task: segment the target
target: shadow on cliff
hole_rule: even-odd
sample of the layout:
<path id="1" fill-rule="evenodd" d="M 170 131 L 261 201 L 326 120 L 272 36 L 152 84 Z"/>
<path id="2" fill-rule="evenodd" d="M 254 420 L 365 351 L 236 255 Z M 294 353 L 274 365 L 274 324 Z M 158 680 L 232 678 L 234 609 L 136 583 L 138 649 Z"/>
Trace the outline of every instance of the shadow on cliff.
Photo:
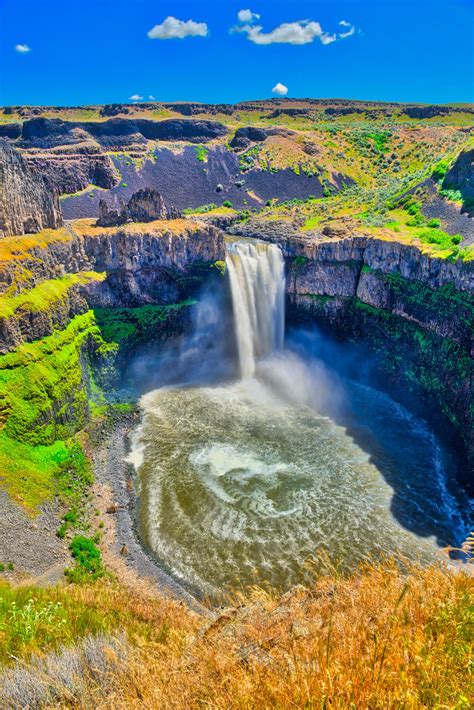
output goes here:
<path id="1" fill-rule="evenodd" d="M 469 532 L 469 512 L 465 493 L 456 482 L 457 462 L 455 452 L 440 442 L 424 419 L 411 413 L 395 399 L 404 401 L 403 393 L 394 398 L 383 392 L 373 376 L 374 360 L 362 347 L 346 343 L 338 343 L 316 331 L 309 332 L 296 330 L 289 333 L 287 346 L 307 362 L 316 379 L 315 385 L 325 394 L 319 404 L 332 419 L 346 430 L 358 447 L 368 454 L 370 460 L 393 490 L 391 511 L 396 520 L 406 529 L 422 538 L 433 536 L 440 547 L 459 546 Z"/>

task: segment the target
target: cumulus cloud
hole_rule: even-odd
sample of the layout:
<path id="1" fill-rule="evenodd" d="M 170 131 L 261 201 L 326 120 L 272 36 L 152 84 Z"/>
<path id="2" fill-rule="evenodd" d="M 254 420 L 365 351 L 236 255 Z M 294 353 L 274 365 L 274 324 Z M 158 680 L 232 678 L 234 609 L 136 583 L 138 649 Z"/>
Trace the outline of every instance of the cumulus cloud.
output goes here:
<path id="1" fill-rule="evenodd" d="M 157 100 L 156 99 L 155 96 L 151 95 L 149 95 L 148 98 L 153 101 Z"/>
<path id="2" fill-rule="evenodd" d="M 142 100 L 144 97 L 138 94 L 134 94 L 128 98 L 130 99 L 128 100 L 137 101 Z"/>
<path id="3" fill-rule="evenodd" d="M 22 54 L 27 53 L 31 51 L 31 48 L 26 44 L 16 44 L 15 47 L 15 51 Z"/>
<path id="4" fill-rule="evenodd" d="M 258 25 L 244 25 L 240 30 L 246 33 L 249 40 L 258 45 L 269 45 L 275 43 L 285 43 L 297 45 L 303 45 L 312 42 L 315 38 L 319 38 L 324 34 L 320 25 L 318 22 L 304 20 L 290 23 L 283 23 L 270 32 L 267 33 L 263 32 L 263 27 Z"/>
<path id="5" fill-rule="evenodd" d="M 288 92 L 288 87 L 279 82 L 272 88 L 272 93 L 274 93 L 280 96 L 286 96 Z"/>
<path id="6" fill-rule="evenodd" d="M 189 36 L 198 36 L 205 37 L 208 33 L 208 27 L 206 23 L 202 22 L 196 22 L 192 20 L 184 21 L 176 18 L 172 16 L 168 16 L 162 23 L 155 26 L 147 33 L 149 38 L 154 39 L 182 39 Z"/>
<path id="7" fill-rule="evenodd" d="M 240 11 L 239 18 L 240 20 L 240 13 L 245 13 L 249 12 L 251 16 L 251 20 L 240 26 L 234 28 L 235 31 L 246 34 L 248 39 L 255 44 L 260 45 L 268 45 L 276 43 L 281 43 L 297 45 L 303 45 L 311 43 L 316 39 L 325 45 L 350 36 L 355 33 L 355 28 L 347 21 L 343 20 L 338 24 L 347 31 L 339 33 L 330 33 L 323 31 L 319 22 L 306 19 L 287 23 L 283 23 L 269 32 L 264 32 L 261 25 L 253 24 L 253 19 L 257 16 L 249 11 Z"/>
<path id="8" fill-rule="evenodd" d="M 238 20 L 243 23 L 251 23 L 255 20 L 259 20 L 260 16 L 259 14 L 255 13 L 248 9 L 243 9 L 238 12 Z"/>

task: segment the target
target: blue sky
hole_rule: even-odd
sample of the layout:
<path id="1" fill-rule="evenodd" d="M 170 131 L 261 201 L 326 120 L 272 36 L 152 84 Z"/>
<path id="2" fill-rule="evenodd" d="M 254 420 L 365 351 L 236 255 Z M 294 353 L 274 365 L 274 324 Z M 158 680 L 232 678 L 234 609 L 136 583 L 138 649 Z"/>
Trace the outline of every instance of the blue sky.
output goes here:
<path id="1" fill-rule="evenodd" d="M 193 0 L 97 0 L 0 0 L 0 104 L 74 105 L 128 101 L 131 96 L 153 97 L 164 101 L 185 100 L 229 102 L 283 95 L 286 88 L 288 97 L 329 97 L 428 102 L 461 102 L 473 100 L 473 46 L 474 0 L 259 0 L 200 2 Z"/>

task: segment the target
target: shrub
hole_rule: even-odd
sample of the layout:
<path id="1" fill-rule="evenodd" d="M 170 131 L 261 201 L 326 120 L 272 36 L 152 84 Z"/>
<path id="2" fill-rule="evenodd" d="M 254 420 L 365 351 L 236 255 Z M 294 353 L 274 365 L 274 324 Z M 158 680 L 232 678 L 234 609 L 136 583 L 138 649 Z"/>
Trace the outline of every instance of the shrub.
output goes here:
<path id="1" fill-rule="evenodd" d="M 443 180 L 449 168 L 449 164 L 447 160 L 443 160 L 438 163 L 433 171 L 432 176 L 433 179 L 439 182 Z"/>
<path id="2" fill-rule="evenodd" d="M 457 202 L 461 202 L 463 199 L 462 193 L 457 189 L 444 189 L 440 191 L 440 195 L 445 199 L 449 201 Z"/>
<path id="3" fill-rule="evenodd" d="M 97 579 L 105 574 L 100 550 L 92 539 L 81 535 L 73 537 L 69 548 L 76 563 L 75 569 L 66 570 L 66 575 L 69 581 L 74 582 L 80 582 Z"/>
<path id="4" fill-rule="evenodd" d="M 437 245 L 443 249 L 452 249 L 455 254 L 458 251 L 457 246 L 462 240 L 462 236 L 458 234 L 454 235 L 450 235 L 442 230 L 432 228 L 430 229 L 426 229 L 420 232 L 418 236 L 422 242 Z"/>
<path id="5" fill-rule="evenodd" d="M 218 260 L 214 262 L 213 267 L 216 268 L 221 276 L 225 276 L 226 272 L 226 262 L 221 260 Z"/>
<path id="6" fill-rule="evenodd" d="M 415 201 L 414 201 L 409 204 L 405 208 L 408 213 L 409 214 L 413 216 L 417 215 L 420 211 L 421 210 L 421 206 L 419 202 Z"/>
<path id="7" fill-rule="evenodd" d="M 61 539 L 64 539 L 65 536 L 68 528 L 68 526 L 67 524 L 63 522 L 60 526 L 56 532 L 57 537 Z"/>
<path id="8" fill-rule="evenodd" d="M 208 151 L 207 148 L 201 145 L 199 145 L 194 147 L 195 153 L 198 161 L 203 162 L 206 160 Z"/>
<path id="9" fill-rule="evenodd" d="M 206 205 L 205 205 L 195 208 L 187 208 L 183 210 L 184 215 L 185 214 L 203 214 L 211 211 L 215 209 L 216 209 L 217 205 L 214 203 L 210 203 Z"/>
<path id="10" fill-rule="evenodd" d="M 65 514 L 63 518 L 64 522 L 73 524 L 77 522 L 77 513 L 74 511 L 70 510 Z"/>
<path id="11" fill-rule="evenodd" d="M 439 228 L 440 226 L 440 220 L 436 218 L 432 218 L 427 222 L 427 226 L 431 228 Z"/>
<path id="12" fill-rule="evenodd" d="M 226 199 L 223 203 L 223 206 L 227 208 L 231 208 L 233 207 L 233 203 L 231 201 L 227 200 Z"/>
<path id="13" fill-rule="evenodd" d="M 417 213 L 412 219 L 407 220 L 406 224 L 411 227 L 415 227 L 424 226 L 425 221 L 423 216 L 421 213 Z"/>

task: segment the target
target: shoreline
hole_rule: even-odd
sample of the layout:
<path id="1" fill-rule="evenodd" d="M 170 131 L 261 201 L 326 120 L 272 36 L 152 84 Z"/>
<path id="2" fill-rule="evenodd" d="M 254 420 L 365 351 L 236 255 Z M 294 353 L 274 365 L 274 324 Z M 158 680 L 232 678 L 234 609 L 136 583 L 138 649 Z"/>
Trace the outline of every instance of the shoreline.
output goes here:
<path id="1" fill-rule="evenodd" d="M 161 594 L 187 605 L 192 610 L 202 614 L 212 614 L 211 610 L 204 605 L 173 578 L 146 552 L 137 535 L 135 516 L 137 502 L 136 487 L 136 472 L 133 464 L 125 460 L 130 451 L 130 435 L 140 422 L 140 411 L 138 407 L 132 413 L 110 415 L 90 434 L 91 448 L 90 454 L 93 466 L 95 480 L 92 490 L 95 508 L 99 513 L 95 527 L 101 534 L 100 546 L 106 566 L 116 574 L 118 580 L 136 588 L 137 586 L 152 595 Z M 98 528 L 100 519 L 104 524 L 103 528 Z"/>

